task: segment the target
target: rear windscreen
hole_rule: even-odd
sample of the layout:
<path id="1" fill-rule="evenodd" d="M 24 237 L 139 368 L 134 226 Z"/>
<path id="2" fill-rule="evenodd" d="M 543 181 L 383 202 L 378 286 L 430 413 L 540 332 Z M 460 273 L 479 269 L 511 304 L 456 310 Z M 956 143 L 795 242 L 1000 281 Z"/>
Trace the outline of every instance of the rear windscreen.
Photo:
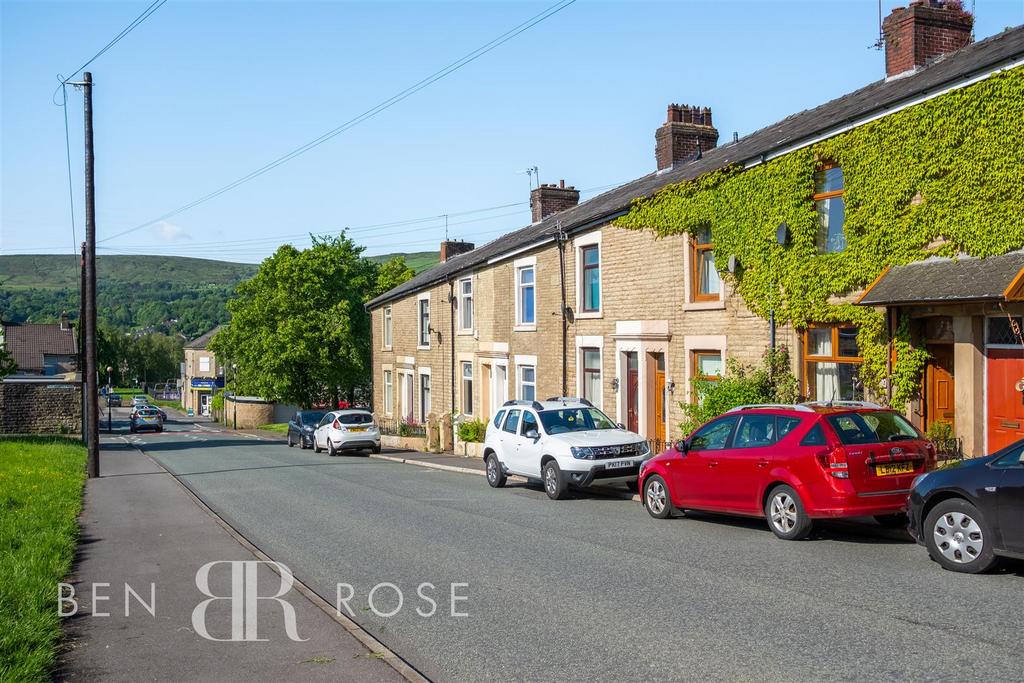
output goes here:
<path id="1" fill-rule="evenodd" d="M 916 439 L 921 438 L 920 433 L 902 416 L 891 412 L 879 411 L 877 412 L 849 413 L 827 416 L 828 420 L 843 444 L 863 444 Z"/>
<path id="2" fill-rule="evenodd" d="M 366 424 L 372 422 L 372 415 L 368 413 L 349 413 L 347 414 L 340 414 L 337 418 L 340 423 L 345 425 Z"/>

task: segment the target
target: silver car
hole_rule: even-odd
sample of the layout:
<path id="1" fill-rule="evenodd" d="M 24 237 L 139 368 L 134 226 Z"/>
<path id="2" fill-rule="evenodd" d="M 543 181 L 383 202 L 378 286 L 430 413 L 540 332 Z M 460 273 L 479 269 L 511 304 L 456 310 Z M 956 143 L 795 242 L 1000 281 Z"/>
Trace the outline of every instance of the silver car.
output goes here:
<path id="1" fill-rule="evenodd" d="M 357 409 L 346 409 L 327 412 L 320 421 L 313 434 L 313 450 L 318 453 L 326 450 L 331 457 L 337 455 L 341 451 L 349 451 L 366 450 L 375 453 L 381 453 L 381 436 L 370 411 Z"/>

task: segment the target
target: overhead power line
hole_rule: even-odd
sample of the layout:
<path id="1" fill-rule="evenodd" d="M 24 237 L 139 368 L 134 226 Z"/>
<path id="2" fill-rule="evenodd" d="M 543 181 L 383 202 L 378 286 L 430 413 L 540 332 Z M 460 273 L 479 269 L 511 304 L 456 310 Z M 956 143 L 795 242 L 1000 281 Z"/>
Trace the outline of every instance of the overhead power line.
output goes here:
<path id="1" fill-rule="evenodd" d="M 99 240 L 105 242 L 155 224 L 198 206 L 238 187 L 309 151 L 359 124 L 375 116 L 423 89 L 460 69 L 573 4 L 577 0 L 562 0 L 464 56 L 335 128 L 222 187 L 153 219 Z"/>

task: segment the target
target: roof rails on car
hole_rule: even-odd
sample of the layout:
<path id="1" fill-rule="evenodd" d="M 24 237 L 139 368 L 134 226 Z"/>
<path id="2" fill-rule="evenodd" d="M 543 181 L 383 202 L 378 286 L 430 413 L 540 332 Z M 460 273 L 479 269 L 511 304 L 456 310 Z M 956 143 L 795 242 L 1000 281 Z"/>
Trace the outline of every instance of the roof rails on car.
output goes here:
<path id="1" fill-rule="evenodd" d="M 514 406 L 529 406 L 535 410 L 540 411 L 544 409 L 542 404 L 537 401 L 521 400 L 508 400 L 503 405 L 503 407 Z"/>
<path id="2" fill-rule="evenodd" d="M 593 407 L 593 404 L 588 400 L 584 398 L 574 397 L 560 396 L 562 397 L 551 397 L 546 400 L 552 402 L 560 402 L 565 403 L 574 402 L 579 403 L 588 407 Z"/>
<path id="3" fill-rule="evenodd" d="M 813 412 L 811 408 L 806 404 L 792 404 L 770 403 L 765 403 L 761 404 L 748 404 L 737 406 L 725 412 L 730 413 L 753 409 L 761 409 L 765 408 L 772 409 L 787 409 L 805 412 Z"/>
<path id="4" fill-rule="evenodd" d="M 802 405 L 813 406 L 851 408 L 884 409 L 884 406 L 873 402 L 867 401 L 843 400 L 837 400 L 835 401 L 816 401 L 806 402 Z"/>

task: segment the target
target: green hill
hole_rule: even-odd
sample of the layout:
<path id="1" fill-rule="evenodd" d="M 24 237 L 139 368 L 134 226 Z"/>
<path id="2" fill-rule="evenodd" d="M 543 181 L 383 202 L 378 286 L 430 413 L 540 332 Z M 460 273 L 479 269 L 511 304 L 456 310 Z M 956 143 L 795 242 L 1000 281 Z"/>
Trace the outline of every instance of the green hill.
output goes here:
<path id="1" fill-rule="evenodd" d="M 234 285 L 253 276 L 258 268 L 256 264 L 237 263 L 186 257 L 147 255 L 98 255 L 97 260 L 97 281 L 111 280 L 139 285 L 159 283 L 222 285 Z M 0 286 L 7 288 L 35 288 L 54 289 L 78 287 L 78 259 L 76 255 L 64 254 L 60 255 L 0 255 Z"/>
<path id="2" fill-rule="evenodd" d="M 440 257 L 439 252 L 435 251 L 426 251 L 422 252 L 400 253 L 392 253 L 368 257 L 369 259 L 379 263 L 385 262 L 396 256 L 401 256 L 405 258 L 407 264 L 411 267 L 418 273 L 431 267 L 438 264 Z"/>

